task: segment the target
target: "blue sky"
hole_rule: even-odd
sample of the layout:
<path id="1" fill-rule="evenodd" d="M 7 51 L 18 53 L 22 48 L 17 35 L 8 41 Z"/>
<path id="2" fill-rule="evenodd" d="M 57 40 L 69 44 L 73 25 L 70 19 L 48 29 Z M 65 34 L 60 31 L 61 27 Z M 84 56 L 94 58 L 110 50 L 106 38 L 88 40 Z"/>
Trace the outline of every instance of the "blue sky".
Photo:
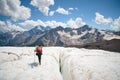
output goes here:
<path id="1" fill-rule="evenodd" d="M 30 29 L 37 25 L 51 26 L 54 27 L 60 25 L 66 27 L 71 27 L 76 28 L 86 24 L 99 29 L 105 29 L 119 31 L 120 29 L 120 0 L 0 0 L 0 23 L 0 29 L 5 29 L 1 27 L 5 27 L 9 22 L 10 26 L 17 27 L 16 29 L 24 28 L 25 29 Z M 51 12 L 51 16 L 50 14 Z M 6 8 L 8 9 L 5 9 Z M 18 28 L 19 27 L 21 28 Z"/>

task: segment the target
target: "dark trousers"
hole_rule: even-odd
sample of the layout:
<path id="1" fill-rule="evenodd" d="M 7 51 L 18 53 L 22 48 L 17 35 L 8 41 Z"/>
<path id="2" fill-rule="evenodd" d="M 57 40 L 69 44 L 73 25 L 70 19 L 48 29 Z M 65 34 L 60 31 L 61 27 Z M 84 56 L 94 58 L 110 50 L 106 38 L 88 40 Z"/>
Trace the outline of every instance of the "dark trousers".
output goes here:
<path id="1" fill-rule="evenodd" d="M 41 64 L 41 53 L 36 53 L 37 57 L 38 55 L 39 64 Z"/>

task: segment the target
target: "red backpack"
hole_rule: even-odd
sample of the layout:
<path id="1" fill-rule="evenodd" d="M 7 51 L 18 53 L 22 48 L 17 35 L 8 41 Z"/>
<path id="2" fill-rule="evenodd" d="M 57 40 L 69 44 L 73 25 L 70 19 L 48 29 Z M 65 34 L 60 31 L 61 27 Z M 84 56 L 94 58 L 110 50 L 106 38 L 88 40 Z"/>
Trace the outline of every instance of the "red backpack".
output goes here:
<path id="1" fill-rule="evenodd" d="M 38 47 L 37 50 L 39 52 L 42 54 L 42 47 Z"/>

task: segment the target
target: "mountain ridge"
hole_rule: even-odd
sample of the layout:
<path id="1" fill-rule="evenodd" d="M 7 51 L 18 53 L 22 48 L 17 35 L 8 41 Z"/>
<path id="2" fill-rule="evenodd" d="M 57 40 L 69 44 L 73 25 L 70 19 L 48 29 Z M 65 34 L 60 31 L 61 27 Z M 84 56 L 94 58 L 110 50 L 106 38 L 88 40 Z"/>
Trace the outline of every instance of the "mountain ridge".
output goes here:
<path id="1" fill-rule="evenodd" d="M 107 40 L 95 42 L 87 44 L 81 45 L 69 45 L 65 47 L 73 47 L 80 48 L 93 49 L 100 49 L 110 51 L 116 52 L 120 52 L 120 39 L 114 39 L 110 40 Z"/>
<path id="2" fill-rule="evenodd" d="M 50 28 L 49 26 L 45 27 L 41 26 L 36 26 L 30 30 L 29 31 L 19 32 L 19 31 L 15 33 L 12 33 L 12 32 L 0 34 L 0 46 L 34 46 L 40 44 L 44 46 L 58 46 L 75 45 L 81 45 L 90 43 L 94 42 L 101 41 L 108 39 L 111 40 L 112 38 L 116 38 L 120 39 L 120 36 L 115 34 L 114 32 L 107 31 L 103 30 L 99 30 L 95 28 L 92 28 L 87 25 L 84 25 L 84 26 L 77 28 L 69 28 L 71 27 L 64 28 L 61 26 L 59 26 L 55 28 Z"/>

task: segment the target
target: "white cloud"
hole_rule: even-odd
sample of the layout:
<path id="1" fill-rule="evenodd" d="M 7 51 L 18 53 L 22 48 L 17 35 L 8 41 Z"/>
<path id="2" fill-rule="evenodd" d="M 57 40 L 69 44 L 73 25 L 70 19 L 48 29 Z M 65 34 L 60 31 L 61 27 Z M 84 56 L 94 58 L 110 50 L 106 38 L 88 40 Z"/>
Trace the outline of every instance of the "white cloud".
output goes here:
<path id="1" fill-rule="evenodd" d="M 97 12 L 96 13 L 95 21 L 97 24 L 101 24 L 106 25 L 112 27 L 110 28 L 116 31 L 120 31 L 120 17 L 114 20 L 111 18 L 104 18 L 104 16 Z"/>
<path id="2" fill-rule="evenodd" d="M 16 24 L 12 24 L 10 21 L 3 22 L 5 21 L 0 21 L 0 29 L 2 32 L 13 31 L 24 31 L 24 29 L 20 27 L 15 25 Z"/>
<path id="3" fill-rule="evenodd" d="M 73 19 L 71 18 L 68 22 L 67 20 L 67 25 L 70 27 L 74 28 L 78 27 Z"/>
<path id="4" fill-rule="evenodd" d="M 21 26 L 30 27 L 31 27 L 31 28 L 39 25 L 44 26 L 46 26 L 43 21 L 39 20 L 35 21 L 31 20 L 26 20 L 25 22 L 19 23 Z"/>
<path id="5" fill-rule="evenodd" d="M 69 11 L 64 9 L 64 8 L 59 7 L 56 11 L 57 12 L 61 14 L 67 15 L 71 13 Z"/>
<path id="6" fill-rule="evenodd" d="M 54 5 L 54 0 L 33 0 L 31 1 L 31 5 L 32 5 L 38 8 L 44 15 L 48 16 L 49 8 L 49 6 Z"/>
<path id="7" fill-rule="evenodd" d="M 50 11 L 49 15 L 52 16 L 54 15 L 55 11 Z"/>
<path id="8" fill-rule="evenodd" d="M 58 27 L 56 26 L 61 26 L 65 27 L 67 25 L 65 23 L 59 22 L 52 20 L 53 21 L 48 21 L 44 22 L 40 20 L 35 21 L 31 20 L 27 20 L 27 21 L 20 23 L 19 24 L 19 25 L 32 28 L 39 25 L 44 26 L 44 27 L 49 26 L 53 28 Z"/>
<path id="9" fill-rule="evenodd" d="M 77 28 L 82 26 L 86 24 L 86 23 L 82 21 L 82 19 L 78 17 L 79 18 L 74 19 L 76 20 L 71 19 L 65 23 L 63 22 L 58 22 L 53 20 L 49 21 L 42 22 L 44 21 L 41 20 L 33 21 L 35 20 L 26 20 L 25 22 L 19 23 L 19 25 L 32 28 L 39 25 L 46 27 L 46 26 L 50 26 L 52 28 L 59 27 L 57 26 L 68 27 Z"/>
<path id="10" fill-rule="evenodd" d="M 104 18 L 104 16 L 97 12 L 96 13 L 95 22 L 98 24 L 102 24 L 106 25 L 112 22 L 112 19 L 110 18 Z"/>
<path id="11" fill-rule="evenodd" d="M 116 31 L 120 31 L 120 17 L 116 19 L 112 22 L 111 27 L 112 29 Z"/>
<path id="12" fill-rule="evenodd" d="M 58 7 L 55 11 L 51 11 L 49 12 L 49 16 L 53 16 L 55 12 L 56 13 L 63 14 L 64 15 L 68 15 L 72 13 L 69 11 L 77 10 L 77 8 L 72 8 L 72 7 L 67 9 L 66 11 L 64 8 Z"/>
<path id="13" fill-rule="evenodd" d="M 44 27 L 49 26 L 53 28 L 58 27 L 56 26 L 61 26 L 65 27 L 66 25 L 66 24 L 61 22 L 57 22 L 53 20 L 52 21 L 48 21 L 44 22 L 40 20 L 35 21 L 31 20 L 27 20 L 27 21 L 20 23 L 18 23 L 22 26 L 24 26 L 31 27 L 31 28 L 39 25 L 44 26 Z"/>
<path id="14" fill-rule="evenodd" d="M 82 21 L 82 18 L 78 18 L 80 17 L 76 18 L 74 21 L 71 17 L 71 19 L 67 21 L 67 26 L 74 28 L 77 28 L 82 26 L 86 24 L 86 23 Z"/>
<path id="15" fill-rule="evenodd" d="M 72 7 L 67 9 L 66 11 L 64 8 L 58 7 L 58 9 L 54 11 L 51 11 L 49 15 L 52 16 L 53 16 L 55 12 L 60 13 L 58 14 L 68 15 L 72 13 L 69 11 L 77 10 L 77 8 L 72 8 Z"/>
<path id="16" fill-rule="evenodd" d="M 70 11 L 74 10 L 74 8 L 70 8 L 67 10 L 72 10 Z"/>
<path id="17" fill-rule="evenodd" d="M 21 4 L 20 0 L 0 0 L 0 14 L 7 16 L 10 16 L 14 21 L 19 20 L 24 20 L 28 19 L 31 15 L 30 11 L 32 11 L 30 9 L 24 6 L 21 6 Z"/>
<path id="18" fill-rule="evenodd" d="M 75 21 L 77 26 L 80 27 L 86 24 L 86 23 L 82 21 L 82 18 L 76 18 L 76 20 Z"/>
<path id="19" fill-rule="evenodd" d="M 5 22 L 4 21 L 0 21 L 0 26 L 5 25 Z"/>
<path id="20" fill-rule="evenodd" d="M 66 27 L 66 23 L 61 22 L 57 22 L 53 20 L 51 21 L 49 21 L 45 22 L 46 26 L 50 26 L 50 27 L 54 28 L 59 26 Z"/>

